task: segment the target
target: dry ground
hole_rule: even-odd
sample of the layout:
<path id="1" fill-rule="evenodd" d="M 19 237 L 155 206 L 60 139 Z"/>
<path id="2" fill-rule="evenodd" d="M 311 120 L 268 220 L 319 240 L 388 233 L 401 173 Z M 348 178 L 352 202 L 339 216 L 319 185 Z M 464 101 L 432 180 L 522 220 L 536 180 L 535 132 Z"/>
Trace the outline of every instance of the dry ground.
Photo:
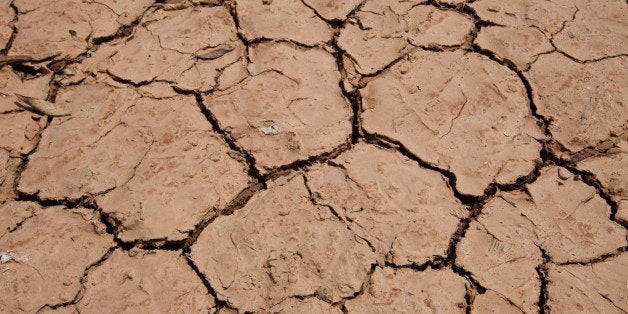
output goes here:
<path id="1" fill-rule="evenodd" d="M 173 313 L 229 312 L 354 313 L 418 312 L 466 313 L 626 313 L 628 309 L 628 109 L 628 6 L 624 0 L 199 0 L 184 1 L 122 0 L 0 0 L 0 312 Z M 35 98 L 52 109 L 44 115 L 15 93 Z"/>

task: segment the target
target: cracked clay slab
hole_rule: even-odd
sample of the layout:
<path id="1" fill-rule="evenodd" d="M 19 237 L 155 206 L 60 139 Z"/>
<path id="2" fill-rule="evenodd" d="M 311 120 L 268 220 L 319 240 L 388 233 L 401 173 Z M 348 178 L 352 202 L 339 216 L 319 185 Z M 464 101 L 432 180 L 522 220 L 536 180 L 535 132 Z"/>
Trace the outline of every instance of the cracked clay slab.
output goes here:
<path id="1" fill-rule="evenodd" d="M 492 290 L 506 300 L 506 304 L 513 303 L 519 309 L 526 313 L 537 313 L 539 310 L 537 302 L 541 287 L 540 280 L 535 268 L 543 262 L 541 251 L 536 245 L 537 241 L 535 226 L 518 211 L 511 203 L 517 205 L 521 202 L 525 202 L 527 196 L 522 193 L 504 193 L 503 198 L 497 197 L 490 200 L 484 207 L 476 220 L 471 222 L 465 236 L 461 239 L 456 251 L 456 264 L 470 272 L 472 276 L 482 284 L 484 288 Z"/>
<path id="2" fill-rule="evenodd" d="M 153 1 L 148 0 L 132 1 L 108 0 L 95 1 L 65 0 L 42 1 L 26 0 L 16 0 L 12 2 L 18 10 L 17 34 L 8 55 L 28 55 L 32 56 L 59 52 L 64 57 L 74 58 L 86 51 L 90 46 L 93 40 L 115 35 L 119 28 L 123 26 L 131 25 L 134 20 L 138 19 Z"/>
<path id="3" fill-rule="evenodd" d="M 5 150 L 13 157 L 17 157 L 28 154 L 36 148 L 40 133 L 47 123 L 46 118 L 37 116 L 30 112 L 26 111 L 17 111 L 19 112 L 0 114 L 0 150 Z"/>
<path id="4" fill-rule="evenodd" d="M 523 311 L 514 305 L 508 300 L 498 293 L 491 290 L 487 290 L 484 294 L 479 294 L 475 296 L 471 309 L 471 313 L 484 314 L 490 313 L 499 314 L 519 314 L 524 313 Z"/>
<path id="5" fill-rule="evenodd" d="M 611 136 L 623 133 L 627 129 L 628 114 L 624 102 L 628 97 L 628 77 L 625 73 L 628 67 L 628 59 L 624 57 L 613 58 L 591 63 L 580 64 L 558 53 L 540 56 L 526 74 L 531 86 L 533 98 L 539 114 L 551 120 L 549 128 L 554 138 L 568 150 L 572 152 L 576 152 L 605 140 Z"/>
<path id="6" fill-rule="evenodd" d="M 482 49 L 487 50 L 495 54 L 498 59 L 505 60 L 512 63 L 520 70 L 527 70 L 534 61 L 536 61 L 539 55 L 552 51 L 554 49 L 545 34 L 536 28 L 530 27 L 490 26 L 482 27 L 477 37 L 474 42 Z"/>
<path id="7" fill-rule="evenodd" d="M 339 307 L 334 307 L 330 304 L 314 297 L 302 300 L 298 298 L 292 298 L 288 299 L 273 307 L 270 311 L 271 313 L 286 314 L 317 313 L 326 314 L 341 314 L 342 312 Z"/>
<path id="8" fill-rule="evenodd" d="M 249 42 L 258 39 L 264 39 L 287 40 L 310 46 L 321 45 L 331 40 L 333 34 L 329 25 L 317 16 L 314 10 L 305 5 L 303 1 L 295 0 L 235 0 L 235 6 L 239 23 L 240 31 Z"/>
<path id="9" fill-rule="evenodd" d="M 562 51 L 576 59 L 583 61 L 595 60 L 611 56 L 624 55 L 628 54 L 628 14 L 625 13 L 628 9 L 628 5 L 625 1 L 619 0 L 599 0 L 593 1 L 577 0 L 576 3 L 579 9 L 575 16 L 574 20 L 566 22 L 565 26 L 559 33 L 554 36 L 552 41 L 558 50 Z"/>
<path id="10" fill-rule="evenodd" d="M 72 116 L 54 120 L 44 133 L 38 151 L 29 157 L 29 165 L 22 175 L 17 188 L 23 193 L 36 194 L 42 199 L 76 199 L 86 196 L 94 197 L 104 212 L 110 214 L 120 227 L 118 236 L 125 241 L 157 239 L 180 240 L 186 238 L 188 234 L 208 211 L 225 207 L 250 182 L 244 165 L 228 156 L 229 148 L 219 135 L 212 132 L 211 127 L 201 112 L 193 96 L 184 96 L 171 92 L 170 96 L 150 97 L 150 86 L 138 89 L 109 82 L 93 81 L 58 91 L 57 102 L 65 105 L 73 112 Z"/>
<path id="11" fill-rule="evenodd" d="M 251 63 L 247 69 L 252 76 L 222 92 L 217 92 L 204 97 L 202 102 L 213 114 L 222 128 L 256 159 L 258 169 L 263 175 L 283 165 L 331 151 L 348 142 L 351 134 L 351 106 L 342 94 L 339 84 L 340 78 L 334 57 L 321 48 L 306 49 L 287 43 L 263 43 L 251 46 L 249 50 Z"/>
<path id="12" fill-rule="evenodd" d="M 399 313 L 403 312 L 420 313 L 464 313 L 467 305 L 465 300 L 466 288 L 466 280 L 456 274 L 450 269 L 435 270 L 429 268 L 420 272 L 405 268 L 395 269 L 387 267 L 383 269 L 376 268 L 364 293 L 346 302 L 345 306 L 350 313 L 374 313 L 392 312 Z"/>
<path id="13" fill-rule="evenodd" d="M 628 253 L 623 253 L 616 257 L 612 257 L 607 260 L 586 265 L 577 264 L 561 266 L 550 264 L 548 274 L 548 305 L 553 312 L 564 313 L 628 313 L 628 296 L 626 284 L 628 280 Z"/>
<path id="14" fill-rule="evenodd" d="M 13 9 L 10 5 L 12 2 L 12 0 L 0 0 L 0 49 L 4 49 L 7 45 L 13 33 L 13 27 L 15 20 L 16 15 Z"/>
<path id="15" fill-rule="evenodd" d="M 345 20 L 348 15 L 358 9 L 363 1 L 359 0 L 303 0 L 304 3 L 314 9 L 323 19 L 331 21 L 340 21 Z"/>
<path id="16" fill-rule="evenodd" d="M 526 201 L 511 200 L 517 209 L 535 225 L 534 229 L 538 238 L 537 243 L 544 249 L 554 262 L 559 263 L 585 261 L 596 258 L 626 245 L 626 230 L 616 223 L 609 219 L 611 210 L 609 205 L 599 196 L 594 188 L 578 180 L 578 178 L 563 168 L 553 166 L 542 170 L 541 176 L 533 183 L 526 186 L 532 198 Z M 510 199 L 507 195 L 503 197 Z"/>
<path id="17" fill-rule="evenodd" d="M 22 159 L 18 157 L 12 157 L 7 150 L 0 149 L 0 204 L 16 196 L 14 188 L 15 183 L 19 175 L 19 171 L 22 164 Z"/>
<path id="18" fill-rule="evenodd" d="M 617 208 L 618 206 L 617 211 L 615 217 L 616 221 L 624 226 L 628 228 L 628 200 L 623 200 L 618 203 Z"/>
<path id="19" fill-rule="evenodd" d="M 0 201 L 0 216 L 2 219 L 0 222 L 0 241 L 7 234 L 17 229 L 24 222 L 35 215 L 36 210 L 40 210 L 41 208 L 37 203 L 9 200 L 2 205 Z M 0 251 L 4 248 L 0 248 Z"/>
<path id="20" fill-rule="evenodd" d="M 15 104 L 18 100 L 13 93 L 20 93 L 45 98 L 47 94 L 50 75 L 24 79 L 10 69 L 7 65 L 0 70 L 0 203 L 15 196 L 14 185 L 19 175 L 19 171 L 23 162 L 22 158 L 34 150 L 39 140 L 40 134 L 47 124 L 47 119 L 37 114 L 27 111 Z"/>
<path id="21" fill-rule="evenodd" d="M 556 0 L 552 1 L 538 0 L 514 0 L 510 1 L 490 0 L 479 0 L 469 4 L 472 9 L 482 21 L 496 24 L 492 26 L 485 26 L 481 28 L 475 42 L 480 48 L 494 53 L 498 59 L 511 61 L 519 70 L 527 70 L 540 54 L 546 53 L 555 49 L 551 38 L 558 32 L 562 30 L 565 24 L 572 19 L 577 10 L 572 0 Z"/>
<path id="22" fill-rule="evenodd" d="M 15 96 L 15 93 L 31 97 L 42 99 L 46 99 L 48 94 L 49 84 L 53 73 L 50 73 L 33 77 L 22 77 L 8 66 L 5 66 L 0 69 L 0 114 L 22 109 L 15 104 L 15 102 L 21 103 L 19 99 Z"/>
<path id="23" fill-rule="evenodd" d="M 16 230 L 0 238 L 0 251 L 5 252 L 10 251 L 12 259 L 0 266 L 0 312 L 22 311 L 27 312 L 35 312 L 45 305 L 54 305 L 72 301 L 81 289 L 81 280 L 87 268 L 101 259 L 114 243 L 111 235 L 106 234 L 104 225 L 100 223 L 96 213 L 83 208 L 67 209 L 60 207 L 42 208 L 30 203 L 35 208 L 34 217 L 27 220 Z M 3 206 L 12 206 L 16 203 L 8 203 Z"/>
<path id="24" fill-rule="evenodd" d="M 364 75 L 373 75 L 404 55 L 411 46 L 432 47 L 444 47 L 461 45 L 465 43 L 470 32 L 474 26 L 473 21 L 463 15 L 452 10 L 438 9 L 432 6 L 420 5 L 412 7 L 400 7 L 396 13 L 391 5 L 380 8 L 368 1 L 358 12 L 353 22 L 349 23 L 342 29 L 338 38 L 338 46 L 346 52 L 355 65 L 357 72 Z"/>
<path id="25" fill-rule="evenodd" d="M 577 168 L 594 174 L 596 179 L 600 181 L 602 187 L 610 196 L 613 201 L 618 202 L 624 200 L 628 201 L 628 141 L 622 139 L 616 147 L 609 150 L 605 155 L 595 156 L 581 161 L 577 164 Z"/>
<path id="26" fill-rule="evenodd" d="M 358 292 L 375 258 L 374 254 L 366 243 L 357 236 L 326 207 L 312 204 L 303 176 L 297 176 L 271 183 L 268 189 L 254 195 L 245 206 L 232 215 L 219 217 L 205 229 L 191 249 L 191 258 L 216 292 L 218 298 L 241 311 L 266 311 L 288 298 L 313 295 L 328 302 L 337 302 Z"/>
<path id="27" fill-rule="evenodd" d="M 559 32 L 563 27 L 565 22 L 570 21 L 578 10 L 573 0 L 554 0 L 550 1 L 542 0 L 513 0 L 509 1 L 495 0 L 477 0 L 469 5 L 482 20 L 499 25 L 517 27 L 533 27 L 538 29 L 549 35 Z"/>
<path id="28" fill-rule="evenodd" d="M 444 52 L 418 51 L 411 54 L 409 58 L 396 64 L 388 71 L 369 82 L 361 91 L 363 98 L 363 128 L 368 133 L 399 142 L 412 153 L 433 166 L 450 171 L 456 176 L 456 187 L 460 193 L 470 195 L 482 195 L 490 183 L 506 184 L 513 183 L 517 178 L 529 174 L 533 169 L 541 147 L 537 140 L 544 137 L 531 114 L 525 88 L 515 73 L 481 55 L 459 51 Z"/>
<path id="29" fill-rule="evenodd" d="M 223 7 L 200 7 L 174 11 L 159 10 L 147 16 L 146 21 L 136 28 L 134 35 L 99 48 L 107 53 L 108 57 L 99 56 L 100 62 L 91 66 L 91 70 L 104 72 L 105 71 L 118 79 L 136 84 L 143 84 L 154 81 L 167 82 L 183 90 L 211 91 L 217 84 L 218 76 L 223 70 L 242 57 L 243 47 L 237 37 L 235 25 L 228 11 Z M 90 63 L 89 59 L 84 62 Z"/>
<path id="30" fill-rule="evenodd" d="M 185 258 L 181 256 L 176 252 L 162 251 L 150 251 L 132 250 L 127 252 L 117 249 L 102 264 L 90 270 L 83 283 L 85 290 L 79 302 L 76 306 L 79 312 L 88 313 L 102 312 L 113 313 L 154 313 L 158 312 L 179 313 L 194 313 L 209 312 L 215 305 L 214 299 L 208 292 L 202 281 L 188 264 Z"/>
<path id="31" fill-rule="evenodd" d="M 316 203 L 333 208 L 353 231 L 372 245 L 378 255 L 378 261 L 383 264 L 384 259 L 397 265 L 420 265 L 438 258 L 444 259 L 451 238 L 455 232 L 459 221 L 467 215 L 461 203 L 457 201 L 444 178 L 437 172 L 422 168 L 417 164 L 396 152 L 365 144 L 358 144 L 332 161 L 333 166 L 329 165 L 315 167 L 307 173 L 307 182 Z"/>

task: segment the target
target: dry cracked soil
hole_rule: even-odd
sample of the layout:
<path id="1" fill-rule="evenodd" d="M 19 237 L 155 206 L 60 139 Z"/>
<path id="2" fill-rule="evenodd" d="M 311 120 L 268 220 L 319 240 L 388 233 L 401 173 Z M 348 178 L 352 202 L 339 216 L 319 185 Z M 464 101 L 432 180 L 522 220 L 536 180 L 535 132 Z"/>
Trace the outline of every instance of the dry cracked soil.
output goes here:
<path id="1" fill-rule="evenodd" d="M 628 5 L 623 0 L 21 0 L 0 0 L 0 313 L 498 313 L 628 313 Z"/>

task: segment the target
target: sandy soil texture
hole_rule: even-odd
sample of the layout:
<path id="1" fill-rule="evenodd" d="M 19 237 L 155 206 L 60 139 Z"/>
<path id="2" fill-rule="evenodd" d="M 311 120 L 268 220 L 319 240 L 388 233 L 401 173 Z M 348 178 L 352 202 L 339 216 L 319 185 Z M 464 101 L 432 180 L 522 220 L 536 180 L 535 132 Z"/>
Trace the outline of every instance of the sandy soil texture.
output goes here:
<path id="1" fill-rule="evenodd" d="M 628 2 L 617 0 L 0 0 L 0 313 L 628 313 Z"/>

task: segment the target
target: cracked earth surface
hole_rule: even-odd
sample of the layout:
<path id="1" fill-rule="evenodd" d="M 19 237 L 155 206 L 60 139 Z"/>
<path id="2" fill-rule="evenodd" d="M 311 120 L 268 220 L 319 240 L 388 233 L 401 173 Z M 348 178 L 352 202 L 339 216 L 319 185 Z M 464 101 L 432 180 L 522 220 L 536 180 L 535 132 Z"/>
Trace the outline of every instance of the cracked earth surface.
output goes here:
<path id="1" fill-rule="evenodd" d="M 0 0 L 0 312 L 123 313 L 149 312 L 242 313 L 575 313 L 628 313 L 628 96 L 628 4 L 622 0 L 79 0 Z M 25 98 L 71 114 L 53 115 Z"/>

